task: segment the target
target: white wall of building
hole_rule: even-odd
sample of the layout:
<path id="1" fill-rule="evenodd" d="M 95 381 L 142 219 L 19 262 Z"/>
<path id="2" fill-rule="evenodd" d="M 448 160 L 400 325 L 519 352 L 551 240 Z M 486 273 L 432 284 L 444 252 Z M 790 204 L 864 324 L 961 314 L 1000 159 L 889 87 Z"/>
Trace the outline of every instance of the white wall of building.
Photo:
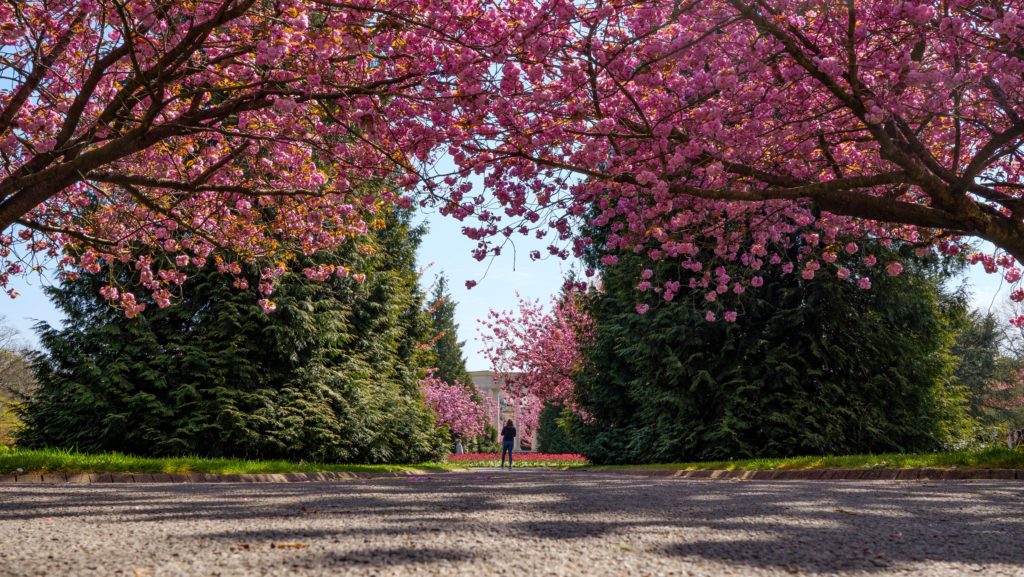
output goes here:
<path id="1" fill-rule="evenodd" d="M 493 371 L 470 371 L 473 384 L 482 394 L 491 398 L 498 410 L 488 417 L 492 425 L 500 432 L 506 420 L 511 419 L 515 422 L 515 418 L 512 407 L 504 398 L 501 388 L 501 381 Z M 536 445 L 535 432 L 529 439 L 530 450 L 535 450 Z M 522 450 L 520 443 L 521 437 L 517 436 L 515 443 L 515 450 Z M 517 429 L 522 429 L 516 422 Z"/>

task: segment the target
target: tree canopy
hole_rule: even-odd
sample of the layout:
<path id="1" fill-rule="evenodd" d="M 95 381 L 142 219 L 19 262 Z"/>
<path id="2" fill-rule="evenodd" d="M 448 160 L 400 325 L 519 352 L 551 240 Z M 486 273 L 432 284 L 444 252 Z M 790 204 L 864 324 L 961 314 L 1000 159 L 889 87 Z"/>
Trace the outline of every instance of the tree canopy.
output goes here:
<path id="1" fill-rule="evenodd" d="M 998 251 L 973 260 L 1017 283 L 1024 251 L 1022 148 L 1024 141 L 1024 23 L 1020 11 L 1007 3 L 756 0 L 605 2 L 550 0 L 471 2 L 383 0 L 373 2 L 194 0 L 31 0 L 0 6 L 0 68 L 9 83 L 0 94 L 0 286 L 24 271 L 23 252 L 55 256 L 70 269 L 92 270 L 127 261 L 157 306 L 167 306 L 192 265 L 219 255 L 222 269 L 239 275 L 246 264 L 259 262 L 265 307 L 280 269 L 273 262 L 349 242 L 386 206 L 409 204 L 409 193 L 468 223 L 465 232 L 480 242 L 477 257 L 500 251 L 504 237 L 548 227 L 559 237 L 550 253 L 584 252 L 590 241 L 573 234 L 573 222 L 586 216 L 597 226 L 610 225 L 609 249 L 643 247 L 650 259 L 679 261 L 703 284 L 705 271 L 724 265 L 744 284 L 763 266 L 839 271 L 828 258 L 841 239 L 890 238 L 955 254 L 971 236 L 991 241 Z M 134 315 L 144 303 L 108 289 L 107 299 Z M 331 261 L 310 272 L 323 278 L 347 264 Z M 792 247 L 799 238 L 803 252 L 769 251 L 768 246 Z M 474 193 L 469 178 L 481 173 L 483 190 Z M 851 280 L 868 274 L 858 262 Z"/>

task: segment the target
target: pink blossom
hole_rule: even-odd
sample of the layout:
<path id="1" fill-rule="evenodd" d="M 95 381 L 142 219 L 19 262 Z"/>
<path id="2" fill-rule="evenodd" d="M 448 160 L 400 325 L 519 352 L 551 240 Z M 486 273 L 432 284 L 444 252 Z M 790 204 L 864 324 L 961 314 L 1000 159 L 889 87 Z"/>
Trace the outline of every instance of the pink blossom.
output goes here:
<path id="1" fill-rule="evenodd" d="M 900 275 L 903 271 L 903 267 L 901 263 L 893 261 L 889 263 L 886 267 L 887 273 L 891 276 L 896 276 Z"/>
<path id="2" fill-rule="evenodd" d="M 870 289 L 872 285 L 869 277 L 861 277 L 858 282 L 858 287 L 865 290 Z"/>
<path id="3" fill-rule="evenodd" d="M 709 310 L 705 312 L 705 320 L 708 322 L 713 322 L 716 320 L 716 316 L 714 312 Z"/>
<path id="4" fill-rule="evenodd" d="M 727 322 L 735 322 L 737 319 L 737 312 L 732 310 L 728 310 L 730 311 L 725 311 L 723 315 L 723 319 Z"/>
<path id="5" fill-rule="evenodd" d="M 562 297 L 554 299 L 549 312 L 537 301 L 520 300 L 518 311 L 490 311 L 487 319 L 482 321 L 481 337 L 484 344 L 484 356 L 490 360 L 493 369 L 504 381 L 504 392 L 517 409 L 517 420 L 527 432 L 535 429 L 537 416 L 545 402 L 558 402 L 573 407 L 575 398 L 575 376 L 582 367 L 585 351 L 593 337 L 593 322 L 582 305 L 583 294 L 571 292 Z M 638 314 L 645 314 L 651 308 L 646 304 L 639 304 L 634 308 Z"/>
<path id="6" fill-rule="evenodd" d="M 497 414 L 497 408 L 491 398 L 472 387 L 459 382 L 448 383 L 433 376 L 429 376 L 420 382 L 420 389 L 426 402 L 437 414 L 439 424 L 446 427 L 454 435 L 465 438 L 483 434 L 491 415 Z M 481 402 L 474 401 L 474 391 Z"/>

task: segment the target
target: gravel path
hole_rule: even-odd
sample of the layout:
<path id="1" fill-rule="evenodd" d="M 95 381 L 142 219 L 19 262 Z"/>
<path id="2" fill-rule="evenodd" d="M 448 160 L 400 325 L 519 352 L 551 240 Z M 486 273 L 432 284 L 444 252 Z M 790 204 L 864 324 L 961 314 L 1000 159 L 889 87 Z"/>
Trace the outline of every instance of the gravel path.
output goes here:
<path id="1" fill-rule="evenodd" d="M 792 574 L 885 575 L 904 572 L 923 575 L 1024 576 L 1024 483 L 994 481 L 953 482 L 702 481 L 634 477 L 592 472 L 537 472 L 522 470 L 352 481 L 338 483 L 134 485 L 0 485 L 0 576 L 68 576 L 415 575 L 599 576 L 604 575 L 767 575 Z"/>

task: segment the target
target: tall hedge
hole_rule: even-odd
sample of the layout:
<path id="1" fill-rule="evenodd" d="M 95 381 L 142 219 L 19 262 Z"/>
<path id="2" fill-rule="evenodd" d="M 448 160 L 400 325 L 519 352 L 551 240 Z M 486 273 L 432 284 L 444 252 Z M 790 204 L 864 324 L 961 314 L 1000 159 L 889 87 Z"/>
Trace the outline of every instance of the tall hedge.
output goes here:
<path id="1" fill-rule="evenodd" d="M 364 239 L 377 252 L 351 250 L 318 258 L 339 258 L 368 274 L 364 284 L 347 277 L 315 282 L 298 272 L 312 260 L 295 261 L 273 296 L 278 309 L 268 316 L 257 306 L 253 293 L 232 288 L 232 279 L 210 267 L 197 271 L 185 285 L 180 302 L 163 310 L 151 304 L 139 318 L 128 319 L 105 303 L 97 291 L 111 274 L 130 285 L 130 275 L 120 267 L 82 276 L 50 290 L 50 297 L 68 318 L 63 329 L 40 324 L 40 339 L 45 351 L 34 363 L 42 387 L 23 413 L 26 424 L 17 441 L 27 447 L 71 447 L 86 451 L 118 450 L 141 455 L 192 455 L 298 459 L 338 462 L 415 462 L 435 458 L 445 449 L 431 414 L 419 395 L 418 380 L 423 366 L 421 344 L 427 330 L 414 262 L 419 231 L 411 228 L 405 215 L 390 215 L 384 227 Z"/>
<path id="2" fill-rule="evenodd" d="M 649 297 L 650 311 L 641 316 L 634 309 L 643 297 L 635 288 L 641 269 L 651 267 L 661 282 L 681 276 L 671 263 L 653 263 L 631 254 L 604 272 L 604 293 L 594 295 L 590 306 L 596 322 L 596 340 L 578 384 L 579 400 L 589 419 L 575 426 L 584 451 L 595 463 L 657 462 L 941 449 L 957 441 L 968 428 L 964 391 L 953 382 L 954 358 L 949 352 L 964 305 L 942 292 L 940 267 L 907 259 L 907 272 L 894 278 L 877 269 L 871 291 L 821 272 L 812 281 L 776 270 L 764 271 L 765 285 L 744 295 L 736 323 L 706 322 L 702 308 L 694 305 L 702 295 L 683 290 L 673 303 Z"/>

